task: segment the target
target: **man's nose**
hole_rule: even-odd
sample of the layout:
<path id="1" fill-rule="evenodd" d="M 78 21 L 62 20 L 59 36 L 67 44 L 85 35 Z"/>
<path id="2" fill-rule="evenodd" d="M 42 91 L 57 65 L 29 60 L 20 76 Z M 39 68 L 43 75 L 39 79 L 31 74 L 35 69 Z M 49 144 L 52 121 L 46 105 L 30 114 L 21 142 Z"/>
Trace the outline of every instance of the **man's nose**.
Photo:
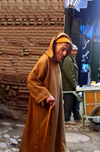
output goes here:
<path id="1" fill-rule="evenodd" d="M 66 56 L 67 52 L 65 51 L 67 50 L 63 51 L 63 55 Z"/>

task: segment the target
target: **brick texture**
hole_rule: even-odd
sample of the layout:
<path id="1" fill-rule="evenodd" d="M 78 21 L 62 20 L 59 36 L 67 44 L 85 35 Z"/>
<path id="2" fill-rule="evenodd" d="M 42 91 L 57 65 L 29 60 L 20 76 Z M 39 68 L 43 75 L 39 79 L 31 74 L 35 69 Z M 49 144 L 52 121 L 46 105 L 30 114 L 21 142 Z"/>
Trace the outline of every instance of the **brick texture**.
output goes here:
<path id="1" fill-rule="evenodd" d="M 0 113 L 1 117 L 8 117 L 19 120 L 25 121 L 26 119 L 27 112 L 28 106 L 29 92 L 27 86 L 27 77 L 30 72 L 34 66 L 39 57 L 46 51 L 52 38 L 59 32 L 63 32 L 64 28 L 64 0 L 23 0 L 1 0 L 0 3 Z"/>

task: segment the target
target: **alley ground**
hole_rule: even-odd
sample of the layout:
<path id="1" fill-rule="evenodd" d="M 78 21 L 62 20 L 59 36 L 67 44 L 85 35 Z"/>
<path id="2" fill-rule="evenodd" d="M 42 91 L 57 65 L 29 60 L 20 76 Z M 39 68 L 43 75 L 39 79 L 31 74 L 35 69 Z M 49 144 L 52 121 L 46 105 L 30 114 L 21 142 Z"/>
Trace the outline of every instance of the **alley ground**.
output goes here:
<path id="1" fill-rule="evenodd" d="M 100 131 L 95 131 L 91 126 L 88 119 L 85 120 L 85 125 L 83 128 L 82 121 L 78 122 L 75 124 L 73 123 L 69 124 L 65 123 L 66 135 L 66 152 L 100 152 Z M 0 152 L 18 152 L 21 141 L 22 136 L 25 124 L 25 123 L 20 122 L 11 120 L 9 119 L 0 119 Z M 73 122 L 73 117 L 72 120 Z M 82 107 L 82 105 L 80 106 Z M 82 108 L 81 109 L 82 112 Z"/>
<path id="2" fill-rule="evenodd" d="M 95 131 L 90 127 L 88 125 L 88 121 L 85 126 L 86 127 L 82 127 L 82 122 L 78 122 L 75 124 L 65 124 L 66 132 L 66 141 L 67 143 L 66 148 L 66 152 L 100 152 L 100 133 L 99 131 Z M 5 119 L 0 119 L 0 152 L 17 152 L 19 149 L 20 144 L 25 124 L 21 122 L 9 120 L 8 119 L 4 120 Z"/>

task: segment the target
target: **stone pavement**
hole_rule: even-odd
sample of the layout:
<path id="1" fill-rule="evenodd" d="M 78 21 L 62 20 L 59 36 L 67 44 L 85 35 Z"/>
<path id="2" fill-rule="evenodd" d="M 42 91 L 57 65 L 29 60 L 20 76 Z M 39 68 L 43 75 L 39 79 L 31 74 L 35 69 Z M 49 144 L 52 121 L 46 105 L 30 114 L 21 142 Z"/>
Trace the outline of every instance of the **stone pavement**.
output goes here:
<path id="1" fill-rule="evenodd" d="M 19 151 L 19 147 L 21 140 L 25 124 L 21 122 L 22 123 L 20 123 L 16 121 L 10 120 L 0 119 L 0 152 L 15 152 Z"/>
<path id="2" fill-rule="evenodd" d="M 66 141 L 67 145 L 66 143 L 67 151 L 65 152 L 100 152 L 100 133 L 99 131 L 95 131 L 91 126 L 88 120 L 85 120 L 85 124 L 83 128 L 82 121 L 78 122 L 74 125 L 70 124 L 65 124 L 66 132 Z"/>
<path id="3" fill-rule="evenodd" d="M 67 144 L 66 147 L 66 152 L 100 152 L 100 132 L 98 131 L 94 131 L 90 126 L 90 129 L 88 125 L 88 121 L 86 121 L 85 126 L 86 127 L 82 127 L 82 123 L 81 121 L 74 124 L 66 124 L 65 122 L 66 136 L 66 140 Z M 20 122 L 7 119 L 0 119 L 0 152 L 18 152 L 22 136 L 25 124 L 25 123 Z"/>

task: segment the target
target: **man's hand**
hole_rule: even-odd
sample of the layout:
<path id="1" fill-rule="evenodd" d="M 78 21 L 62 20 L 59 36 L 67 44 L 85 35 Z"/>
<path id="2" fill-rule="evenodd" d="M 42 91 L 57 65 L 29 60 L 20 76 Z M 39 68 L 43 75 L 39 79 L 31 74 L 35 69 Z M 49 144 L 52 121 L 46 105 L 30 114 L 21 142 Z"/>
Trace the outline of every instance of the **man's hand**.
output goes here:
<path id="1" fill-rule="evenodd" d="M 46 101 L 49 105 L 50 103 L 51 109 L 55 106 L 55 100 L 53 96 L 52 95 L 50 96 L 46 99 Z"/>

